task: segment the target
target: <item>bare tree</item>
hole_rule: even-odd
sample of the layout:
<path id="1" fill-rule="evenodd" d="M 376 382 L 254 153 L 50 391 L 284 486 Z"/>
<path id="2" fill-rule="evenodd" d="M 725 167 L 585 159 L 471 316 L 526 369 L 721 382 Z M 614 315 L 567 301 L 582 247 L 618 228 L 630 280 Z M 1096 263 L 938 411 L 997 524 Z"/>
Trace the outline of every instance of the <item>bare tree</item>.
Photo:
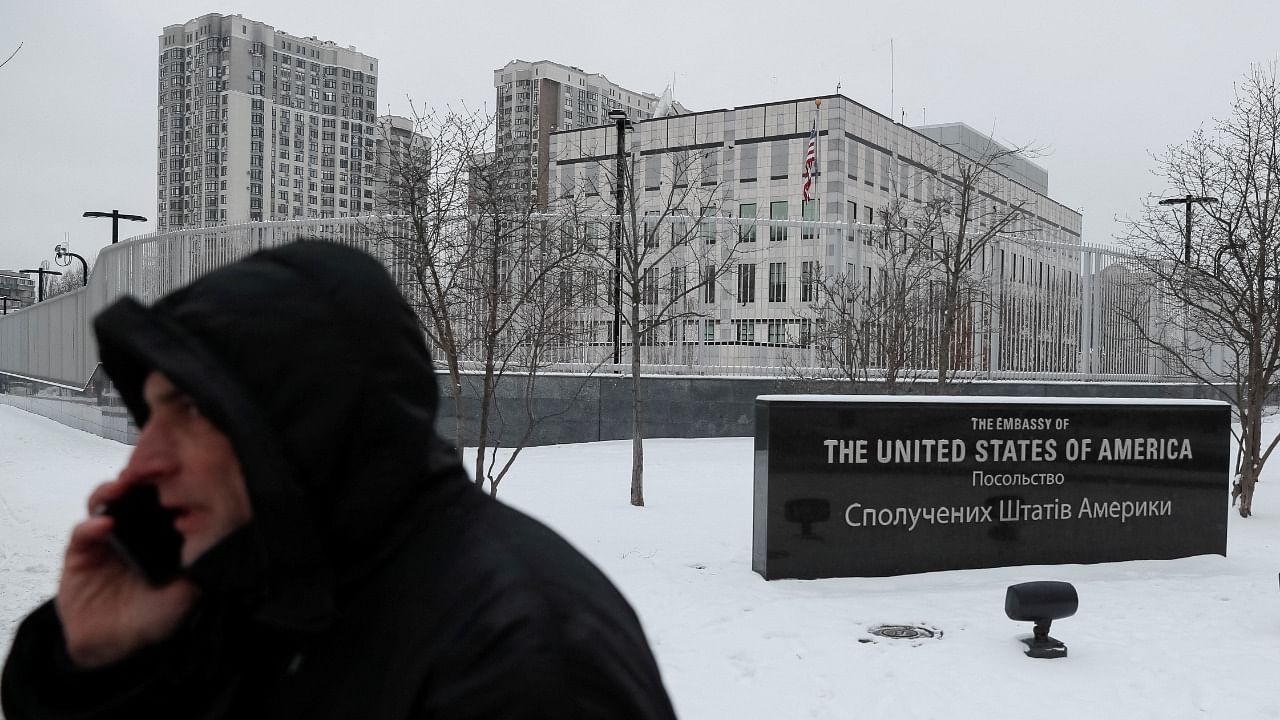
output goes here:
<path id="1" fill-rule="evenodd" d="M 456 312 L 470 305 L 472 289 L 470 283 L 479 250 L 468 221 L 469 202 L 468 171 L 473 158 L 484 154 L 490 140 L 490 120 L 477 112 L 447 110 L 443 112 L 415 110 L 407 136 L 384 124 L 378 158 L 378 206 L 388 214 L 370 219 L 366 229 L 391 253 L 393 272 L 436 351 L 436 362 L 443 362 L 449 375 L 449 392 L 454 404 L 456 446 L 461 448 L 464 438 L 461 362 L 469 342 L 470 323 Z"/>
<path id="2" fill-rule="evenodd" d="M 391 253 L 393 268 L 423 327 L 448 370 L 455 415 L 455 442 L 459 448 L 465 442 L 464 365 L 477 367 L 479 406 L 475 424 L 475 482 L 494 494 L 539 422 L 556 413 L 536 410 L 526 401 L 521 433 L 501 463 L 495 450 L 502 419 L 497 391 L 504 377 L 519 377 L 529 393 L 542 369 L 559 360 L 557 349 L 575 344 L 571 305 L 552 285 L 572 271 L 581 255 L 575 233 L 562 231 L 565 223 L 537 214 L 532 200 L 514 190 L 514 161 L 493 150 L 493 117 L 466 110 L 416 113 L 409 130 L 387 130 L 380 156 L 380 203 L 393 213 L 370 221 L 369 230 Z"/>
<path id="3" fill-rule="evenodd" d="M 1162 350 L 1165 360 L 1212 388 L 1232 405 L 1239 421 L 1237 475 L 1232 493 L 1242 517 L 1250 516 L 1255 488 L 1261 470 L 1280 439 L 1274 437 L 1264 448 L 1262 423 L 1267 399 L 1280 383 L 1280 331 L 1276 308 L 1280 305 L 1280 92 L 1275 64 L 1254 67 L 1238 86 L 1229 116 L 1195 132 L 1187 142 L 1171 147 L 1156 157 L 1157 173 L 1164 176 L 1171 194 L 1218 199 L 1195 207 L 1190 213 L 1172 212 L 1148 198 L 1141 218 L 1128 223 L 1129 241 L 1135 256 L 1136 286 L 1146 300 L 1126 314 L 1146 342 Z M 1186 218 L 1195 217 L 1189 229 Z"/>
<path id="4" fill-rule="evenodd" d="M 744 241 L 754 242 L 755 226 L 726 222 L 720 209 L 725 199 L 718 156 L 714 153 L 677 149 L 645 156 L 644 163 L 661 163 L 642 186 L 636 181 L 642 158 L 634 151 L 623 164 L 620 178 L 616 162 L 591 162 L 587 177 L 560 188 L 559 208 L 580 218 L 598 240 L 587 245 L 598 269 L 612 281 L 607 304 L 617 304 L 620 313 L 619 344 L 628 353 L 632 383 L 632 463 L 630 501 L 633 506 L 643 506 L 643 386 L 641 367 L 646 358 L 660 359 L 663 346 L 686 329 L 686 321 L 708 317 L 717 302 L 718 289 L 741 254 Z M 601 221 L 599 213 L 618 210 L 609 203 L 620 179 L 625 199 L 620 213 Z"/>
<path id="5" fill-rule="evenodd" d="M 1015 157 L 1036 154 L 1030 146 L 1005 147 L 990 139 L 984 148 L 942 152 L 938 158 L 938 178 L 920 178 L 931 187 L 924 202 L 900 208 L 892 222 L 903 236 L 922 250 L 921 265 L 931 266 L 932 283 L 938 283 L 934 303 L 939 319 L 936 349 L 937 382 L 940 388 L 952 382 L 956 365 L 970 357 L 966 335 L 976 317 L 981 316 L 988 271 L 980 261 L 997 240 L 1032 240 L 1040 229 L 1035 219 L 1033 194 L 1017 188 L 1002 173 Z"/>
<path id="6" fill-rule="evenodd" d="M 537 380 L 548 367 L 571 358 L 565 354 L 586 343 L 591 327 L 578 322 L 579 310 L 573 286 L 585 263 L 585 241 L 574 216 L 538 214 L 532 201 L 512 189 L 514 162 L 494 152 L 473 160 L 470 169 L 472 235 L 477 251 L 472 296 L 476 313 L 474 353 L 481 366 L 476 459 L 477 483 L 487 480 L 493 494 L 540 423 L 564 413 L 587 382 L 585 376 L 557 409 L 538 408 L 535 402 Z M 510 451 L 500 464 L 494 451 L 496 430 L 501 420 L 498 387 L 505 377 L 520 382 L 523 413 L 518 424 L 524 428 L 521 436 L 509 443 Z"/>
<path id="7" fill-rule="evenodd" d="M 82 288 L 85 284 L 83 268 L 75 266 L 62 271 L 62 275 L 52 278 L 45 289 L 45 298 L 50 299 L 56 296 Z"/>
<path id="8" fill-rule="evenodd" d="M 861 268 L 850 267 L 821 277 L 806 311 L 814 318 L 812 337 L 820 365 L 837 372 L 840 378 L 852 384 L 881 380 L 885 392 L 893 395 L 921 378 L 931 359 L 925 356 L 926 338 L 934 311 L 928 297 L 931 266 L 922 246 L 903 230 L 902 204 L 895 200 L 881 214 L 883 223 L 876 231 L 866 230 L 867 246 L 864 250 L 876 261 Z"/>

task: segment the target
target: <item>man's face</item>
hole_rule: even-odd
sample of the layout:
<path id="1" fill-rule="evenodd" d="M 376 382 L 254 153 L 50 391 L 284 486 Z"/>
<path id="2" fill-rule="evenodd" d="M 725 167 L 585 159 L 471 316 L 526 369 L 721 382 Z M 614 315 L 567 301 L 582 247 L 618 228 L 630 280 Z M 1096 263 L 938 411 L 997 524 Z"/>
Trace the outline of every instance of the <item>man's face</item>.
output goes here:
<path id="1" fill-rule="evenodd" d="M 181 560 L 185 567 L 223 538 L 250 520 L 252 511 L 240 466 L 229 439 L 199 412 L 191 398 L 158 372 L 151 372 L 146 379 L 142 392 L 150 414 L 138 437 L 137 443 L 120 477 L 132 483 L 152 484 L 157 488 L 161 505 L 177 513 L 174 526 L 183 537 Z"/>

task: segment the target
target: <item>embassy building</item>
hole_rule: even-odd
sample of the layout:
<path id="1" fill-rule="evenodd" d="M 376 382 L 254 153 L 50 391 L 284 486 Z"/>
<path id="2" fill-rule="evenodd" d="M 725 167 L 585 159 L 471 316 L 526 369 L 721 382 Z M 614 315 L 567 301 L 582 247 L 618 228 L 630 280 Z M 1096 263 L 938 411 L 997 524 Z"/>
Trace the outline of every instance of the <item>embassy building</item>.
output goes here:
<path id="1" fill-rule="evenodd" d="M 1018 218 L 973 261 L 973 275 L 983 277 L 990 294 L 961 320 L 963 340 L 952 365 L 958 370 L 1071 370 L 1081 367 L 1081 317 L 1088 290 L 1082 279 L 1081 214 L 1048 196 L 1048 172 L 963 124 L 908 128 L 846 97 L 838 95 L 637 120 L 626 141 L 638 213 L 672 226 L 676 238 L 689 221 L 708 226 L 702 242 L 720 247 L 709 255 L 695 238 L 688 251 L 662 254 L 642 295 L 655 306 L 697 281 L 701 289 L 676 302 L 680 320 L 664 324 L 643 350 L 644 362 L 704 366 L 814 366 L 821 361 L 813 346 L 817 286 L 840 274 L 869 286 L 884 277 L 886 258 L 876 239 L 888 207 L 920 208 L 941 193 L 955 191 L 957 169 L 985 154 L 1002 156 L 973 196 L 996 215 L 1002 208 L 1021 207 Z M 612 214 L 616 137 L 613 125 L 551 132 L 549 183 L 558 202 L 592 204 L 599 212 Z M 597 324 L 596 342 L 612 344 L 612 313 L 607 291 L 586 295 L 606 298 L 588 320 Z M 918 342 L 927 345 L 938 321 L 924 320 Z M 806 155 L 813 130 L 816 160 L 806 178 Z M 811 201 L 803 199 L 805 180 L 809 180 Z M 651 242 L 664 242 L 659 231 Z"/>

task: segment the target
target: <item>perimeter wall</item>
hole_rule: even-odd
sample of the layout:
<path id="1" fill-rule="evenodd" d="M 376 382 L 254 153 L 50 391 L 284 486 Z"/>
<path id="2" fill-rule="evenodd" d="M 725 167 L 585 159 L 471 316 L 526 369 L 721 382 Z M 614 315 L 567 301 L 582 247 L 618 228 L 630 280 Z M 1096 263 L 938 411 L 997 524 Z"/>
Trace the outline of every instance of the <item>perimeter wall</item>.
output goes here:
<path id="1" fill-rule="evenodd" d="M 509 446 L 519 441 L 529 427 L 529 415 L 541 417 L 526 444 L 538 445 L 631 439 L 631 378 L 609 375 L 549 375 L 539 379 L 527 403 L 523 381 L 508 380 L 498 385 L 498 435 L 501 445 Z M 770 378 L 665 376 L 642 377 L 644 436 L 684 438 L 753 436 L 754 397 L 766 394 L 878 394 L 882 389 L 874 385 L 852 386 L 848 383 Z M 137 435 L 119 396 L 99 370 L 85 391 L 0 375 L 0 402 L 47 417 L 64 424 L 114 440 L 131 443 Z M 1170 383 L 1030 382 L 1005 381 L 999 382 L 971 382 L 950 387 L 950 395 L 1056 397 L 1222 398 L 1204 385 Z M 462 384 L 463 445 L 475 445 L 474 422 L 479 410 L 479 376 L 466 375 Z M 446 375 L 439 375 L 442 394 L 437 426 L 443 437 L 455 436 L 455 410 Z M 931 383 L 917 383 L 910 394 L 932 394 L 935 388 Z"/>

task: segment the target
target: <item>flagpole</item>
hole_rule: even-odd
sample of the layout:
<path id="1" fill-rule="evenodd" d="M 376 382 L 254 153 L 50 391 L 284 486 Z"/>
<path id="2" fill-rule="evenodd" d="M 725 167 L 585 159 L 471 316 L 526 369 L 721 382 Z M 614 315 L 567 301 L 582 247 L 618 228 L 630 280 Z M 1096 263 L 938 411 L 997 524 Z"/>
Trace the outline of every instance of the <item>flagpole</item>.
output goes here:
<path id="1" fill-rule="evenodd" d="M 804 156 L 802 177 L 801 220 L 803 221 L 803 213 L 804 205 L 812 196 L 810 191 L 812 187 L 816 187 L 818 162 L 817 155 L 817 114 L 821 104 L 821 99 L 815 99 L 815 111 L 811 117 L 811 129 L 804 147 Z M 814 158 L 811 169 L 810 165 L 810 157 Z"/>
<path id="2" fill-rule="evenodd" d="M 822 166 L 822 160 L 818 153 L 818 114 L 822 112 L 822 97 L 816 97 L 813 101 L 813 186 L 816 191 L 818 187 L 818 177 L 823 175 L 818 169 Z M 801 220 L 804 218 L 804 206 L 801 204 L 800 213 Z M 814 192 L 812 197 L 818 197 L 818 193 Z M 819 205 L 818 211 L 822 210 Z"/>
<path id="3" fill-rule="evenodd" d="M 814 147 L 814 159 L 813 180 L 815 191 L 820 187 L 820 154 L 819 149 L 817 121 L 820 113 L 822 102 L 822 98 L 815 98 L 814 102 L 815 106 L 812 123 L 812 128 Z M 808 366 L 813 367 L 816 363 L 813 357 L 813 346 L 811 342 L 809 349 Z M 821 204 L 815 206 L 815 221 L 820 220 Z M 815 192 L 810 194 L 813 201 L 820 197 L 819 192 Z M 821 242 L 821 232 L 819 231 L 813 234 Z M 802 222 L 804 219 L 804 209 L 802 204 Z M 814 282 L 812 275 L 809 282 Z"/>

